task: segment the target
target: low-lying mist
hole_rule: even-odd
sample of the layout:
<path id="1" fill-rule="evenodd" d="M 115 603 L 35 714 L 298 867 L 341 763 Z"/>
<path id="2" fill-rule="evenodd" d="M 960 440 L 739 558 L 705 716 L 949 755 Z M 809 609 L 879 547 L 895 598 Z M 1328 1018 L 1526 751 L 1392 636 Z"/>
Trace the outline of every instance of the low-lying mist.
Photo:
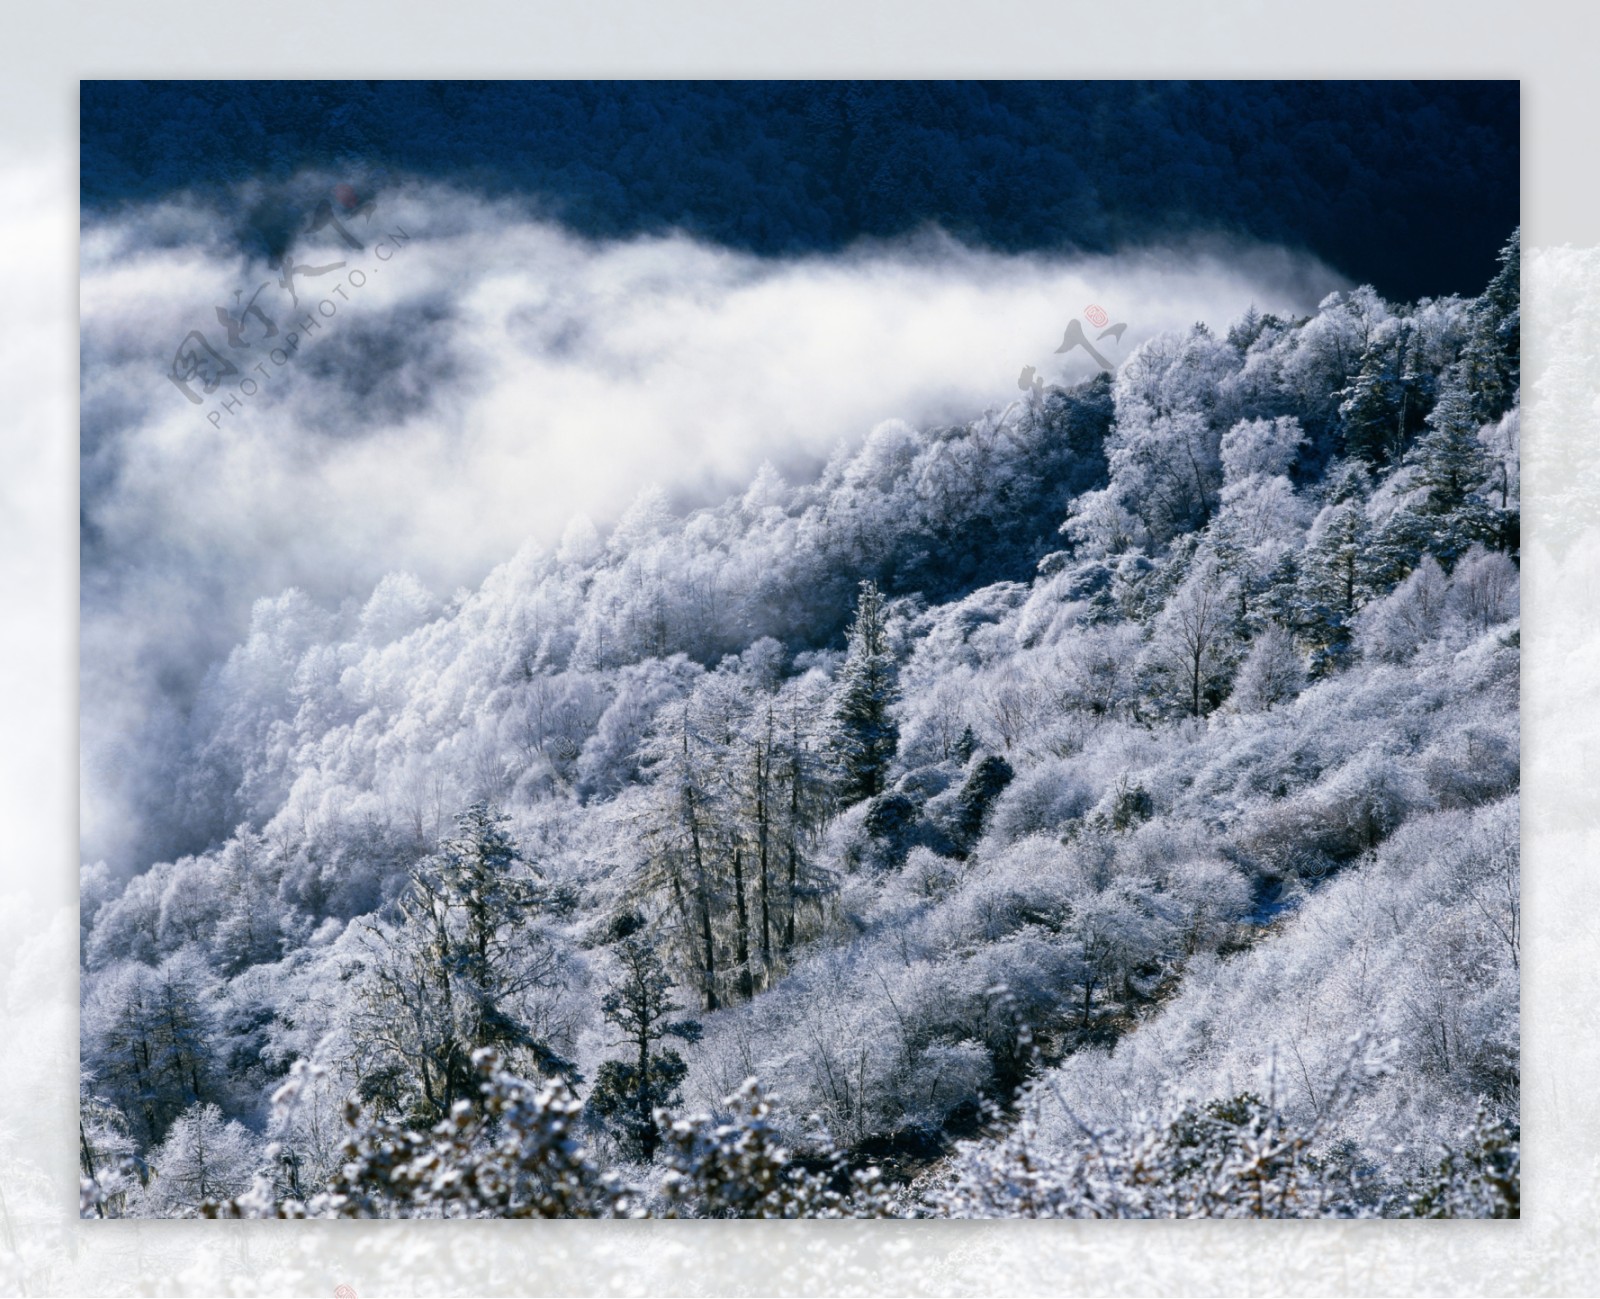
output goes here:
<path id="1" fill-rule="evenodd" d="M 329 606 L 366 594 L 387 571 L 409 569 L 440 595 L 475 582 L 528 538 L 552 544 L 580 512 L 604 528 L 645 485 L 659 485 L 682 508 L 735 491 L 767 460 L 793 479 L 815 472 L 832 448 L 891 418 L 922 426 L 1018 401 L 1018 373 L 1032 365 L 1047 383 L 1077 382 L 1098 367 L 1084 349 L 1055 352 L 1072 320 L 1113 367 L 1150 335 L 1204 321 L 1219 329 L 1250 307 L 1300 315 L 1343 282 L 1324 264 L 1281 249 L 1220 240 L 1089 257 L 994 255 L 928 230 L 906 240 L 859 245 L 842 254 L 768 261 L 670 235 L 599 244 L 542 219 L 534 209 L 434 184 L 396 184 L 371 200 L 313 177 L 278 195 L 242 190 L 229 211 L 177 201 L 127 209 L 81 232 L 83 856 L 127 870 L 200 845 L 185 842 L 169 805 L 187 709 L 207 670 L 241 637 L 253 601 L 295 585 Z M 283 227 L 291 230 L 292 296 L 276 263 Z M 275 233 L 240 216 L 267 210 L 296 217 Z M 1102 338 L 1094 305 L 1127 331 Z M 233 365 L 209 393 L 207 379 Z"/>

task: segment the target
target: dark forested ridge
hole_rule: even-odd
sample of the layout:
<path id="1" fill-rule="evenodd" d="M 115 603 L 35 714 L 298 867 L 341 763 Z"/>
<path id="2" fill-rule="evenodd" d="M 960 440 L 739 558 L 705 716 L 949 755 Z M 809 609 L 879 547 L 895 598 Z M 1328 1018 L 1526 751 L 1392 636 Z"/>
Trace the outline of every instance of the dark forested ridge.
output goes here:
<path id="1" fill-rule="evenodd" d="M 192 189 L 233 206 L 229 187 L 248 180 L 258 199 L 237 213 L 237 236 L 247 248 L 282 238 L 281 209 L 269 189 L 303 171 L 335 172 L 369 193 L 391 174 L 444 175 L 495 194 L 536 195 L 552 214 L 581 232 L 604 238 L 677 228 L 722 245 L 769 255 L 841 248 L 858 238 L 902 235 L 928 222 L 993 249 L 1103 251 L 1187 232 L 1236 234 L 1309 250 L 1346 275 L 1400 298 L 1474 291 L 1492 271 L 1495 248 L 1518 219 L 1519 86 L 1514 82 L 88 82 L 81 87 L 82 203 L 92 210 Z"/>
<path id="2" fill-rule="evenodd" d="M 681 518 L 646 491 L 607 537 L 579 520 L 552 551 L 528 545 L 473 590 L 442 601 L 406 573 L 386 577 L 363 606 L 325 610 L 294 589 L 257 602 L 249 635 L 210 677 L 195 712 L 175 795 L 218 825 L 217 846 L 118 882 L 98 863 L 82 872 L 82 1159 L 86 1213 L 380 1215 L 1503 1216 L 1517 1213 L 1520 918 L 1518 862 L 1519 248 L 1514 236 L 1483 293 L 1400 305 L 1363 286 L 1294 321 L 1247 311 L 1223 334 L 1199 326 L 1145 342 L 1115 374 L 938 429 L 886 422 L 799 485 L 764 468 L 741 495 Z"/>

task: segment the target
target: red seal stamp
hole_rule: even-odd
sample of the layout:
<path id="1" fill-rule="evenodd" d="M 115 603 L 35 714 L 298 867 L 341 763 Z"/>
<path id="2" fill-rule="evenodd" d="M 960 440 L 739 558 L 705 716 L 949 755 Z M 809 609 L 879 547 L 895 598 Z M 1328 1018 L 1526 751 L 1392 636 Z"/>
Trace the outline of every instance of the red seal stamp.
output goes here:
<path id="1" fill-rule="evenodd" d="M 1102 328 L 1106 326 L 1109 320 L 1107 312 L 1098 305 L 1091 304 L 1083 312 L 1084 317 L 1096 328 Z"/>

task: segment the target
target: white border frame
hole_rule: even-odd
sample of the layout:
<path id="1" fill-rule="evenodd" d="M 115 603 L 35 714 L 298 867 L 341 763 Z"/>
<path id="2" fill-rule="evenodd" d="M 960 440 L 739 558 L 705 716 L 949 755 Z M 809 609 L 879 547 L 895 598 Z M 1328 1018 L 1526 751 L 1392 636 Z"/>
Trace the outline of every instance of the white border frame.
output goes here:
<path id="1" fill-rule="evenodd" d="M 1590 783 L 1572 777 L 1600 708 L 1600 682 L 1585 667 L 1588 592 L 1600 578 L 1600 528 L 1586 518 L 1584 541 L 1559 563 L 1527 536 L 1525 715 L 1525 1216 L 1520 1223 L 1367 1224 L 793 1223 L 307 1224 L 79 1223 L 75 1217 L 76 903 L 76 84 L 79 77 L 1044 76 L 1510 77 L 1523 79 L 1525 245 L 1533 284 L 1541 248 L 1600 243 L 1591 127 L 1600 104 L 1590 68 L 1600 17 L 1557 5 L 1354 0 L 1308 8 L 1150 0 L 1059 4 L 768 0 L 682 4 L 597 0 L 585 7 L 506 0 L 443 7 L 412 0 L 341 6 L 282 0 L 235 10 L 158 0 L 123 6 L 100 2 L 33 10 L 10 26 L 0 84 L 0 260 L 11 292 L 0 365 L 8 415 L 0 435 L 0 588 L 11 597 L 0 635 L 6 691 L 0 787 L 0 1289 L 50 1293 L 331 1293 L 343 1283 L 365 1296 L 394 1293 L 895 1294 L 1583 1294 L 1599 1275 L 1600 1035 L 1592 1027 L 1600 986 L 1595 959 L 1597 823 Z M 1525 458 L 1531 467 L 1600 442 L 1600 416 L 1546 429 L 1530 393 Z M 1553 355 L 1531 288 L 1525 351 Z"/>

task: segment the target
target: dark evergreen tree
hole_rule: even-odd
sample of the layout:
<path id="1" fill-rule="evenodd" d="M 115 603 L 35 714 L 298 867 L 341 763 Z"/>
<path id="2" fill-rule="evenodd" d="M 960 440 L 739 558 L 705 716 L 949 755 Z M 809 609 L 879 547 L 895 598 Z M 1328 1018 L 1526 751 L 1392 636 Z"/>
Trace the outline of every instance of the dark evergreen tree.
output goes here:
<path id="1" fill-rule="evenodd" d="M 1264 588 L 1252 611 L 1259 621 L 1269 621 L 1291 632 L 1297 631 L 1298 623 L 1298 594 L 1301 578 L 1301 566 L 1296 552 L 1286 549 L 1266 576 Z"/>
<path id="2" fill-rule="evenodd" d="M 1367 476 L 1361 466 L 1352 464 L 1333 472 L 1329 493 L 1329 506 L 1304 554 L 1294 620 L 1299 638 L 1309 649 L 1312 676 L 1321 676 L 1347 662 L 1351 647 L 1354 615 L 1367 598 L 1371 532 L 1366 515 Z"/>
<path id="3" fill-rule="evenodd" d="M 1427 402 L 1426 381 L 1418 365 L 1416 333 L 1410 324 L 1403 322 L 1377 333 L 1363 356 L 1360 369 L 1350 386 L 1343 390 L 1339 412 L 1346 453 L 1374 465 L 1392 465 L 1401 458 L 1413 434 L 1420 428 Z"/>
<path id="4" fill-rule="evenodd" d="M 1011 782 L 1015 773 L 1011 765 L 1004 757 L 991 754 L 983 757 L 974 765 L 957 797 L 957 827 L 963 852 L 970 851 L 981 835 L 986 818 L 994 801 Z"/>
<path id="5" fill-rule="evenodd" d="M 595 1085 L 587 1101 L 589 1109 L 605 1121 L 634 1156 L 650 1162 L 662 1142 L 655 1111 L 680 1104 L 679 1086 L 688 1067 L 675 1049 L 655 1050 L 656 1045 L 671 1036 L 690 1043 L 700 1039 L 700 1025 L 692 1020 L 675 1020 L 670 1017 L 682 1007 L 670 996 L 674 983 L 646 935 L 627 925 L 624 933 L 613 949 L 620 969 L 608 985 L 600 1006 L 605 1020 L 623 1032 L 621 1044 L 629 1048 L 631 1058 L 607 1060 L 597 1069 Z"/>
<path id="6" fill-rule="evenodd" d="M 1110 820 L 1111 828 L 1119 832 L 1124 832 L 1151 819 L 1154 814 L 1154 802 L 1141 782 L 1130 782 L 1125 774 L 1119 781 L 1115 790 Z"/>
<path id="7" fill-rule="evenodd" d="M 898 745 L 898 730 L 891 711 L 897 694 L 897 667 L 888 644 L 884 600 L 874 581 L 862 581 L 855 616 L 849 629 L 847 657 L 840 670 L 835 693 L 832 745 L 837 766 L 841 800 L 848 805 L 882 792 L 885 775 Z"/>
<path id="8" fill-rule="evenodd" d="M 905 793 L 890 790 L 873 798 L 867 805 L 863 828 L 871 841 L 863 860 L 877 869 L 892 869 L 902 864 L 913 843 L 916 832 L 919 808 Z M 864 857 L 851 857 L 859 863 Z"/>
<path id="9" fill-rule="evenodd" d="M 1514 232 L 1499 254 L 1500 269 L 1471 307 L 1469 338 L 1461 358 L 1462 375 L 1475 417 L 1483 424 L 1499 418 L 1513 403 L 1520 386 L 1520 229 Z"/>
<path id="10" fill-rule="evenodd" d="M 1404 459 L 1406 464 L 1415 466 L 1415 483 L 1427 496 L 1415 508 L 1424 513 L 1442 516 L 1460 511 L 1468 502 L 1468 496 L 1491 477 L 1492 467 L 1478 435 L 1481 425 L 1458 367 L 1446 374 L 1437 406 L 1427 419 L 1427 429 Z"/>
<path id="11" fill-rule="evenodd" d="M 1506 514 L 1490 503 L 1480 491 L 1494 476 L 1494 466 L 1478 436 L 1481 427 L 1460 366 L 1446 372 L 1437 405 L 1428 418 L 1426 431 L 1406 454 L 1404 464 L 1413 470 L 1413 491 L 1405 505 L 1385 521 L 1372 540 L 1368 562 L 1369 580 L 1375 591 L 1387 590 L 1410 574 L 1425 553 L 1434 555 L 1447 569 L 1474 544 L 1506 545 Z"/>
<path id="12" fill-rule="evenodd" d="M 1415 510 L 1401 508 L 1369 535 L 1363 563 L 1369 585 L 1378 593 L 1390 590 L 1414 570 L 1423 556 L 1433 548 L 1431 544 L 1439 517 L 1432 518 Z"/>
<path id="13" fill-rule="evenodd" d="M 1243 317 L 1229 328 L 1226 335 L 1228 343 L 1242 353 L 1247 351 L 1262 333 L 1271 317 L 1262 315 L 1252 302 Z"/>

